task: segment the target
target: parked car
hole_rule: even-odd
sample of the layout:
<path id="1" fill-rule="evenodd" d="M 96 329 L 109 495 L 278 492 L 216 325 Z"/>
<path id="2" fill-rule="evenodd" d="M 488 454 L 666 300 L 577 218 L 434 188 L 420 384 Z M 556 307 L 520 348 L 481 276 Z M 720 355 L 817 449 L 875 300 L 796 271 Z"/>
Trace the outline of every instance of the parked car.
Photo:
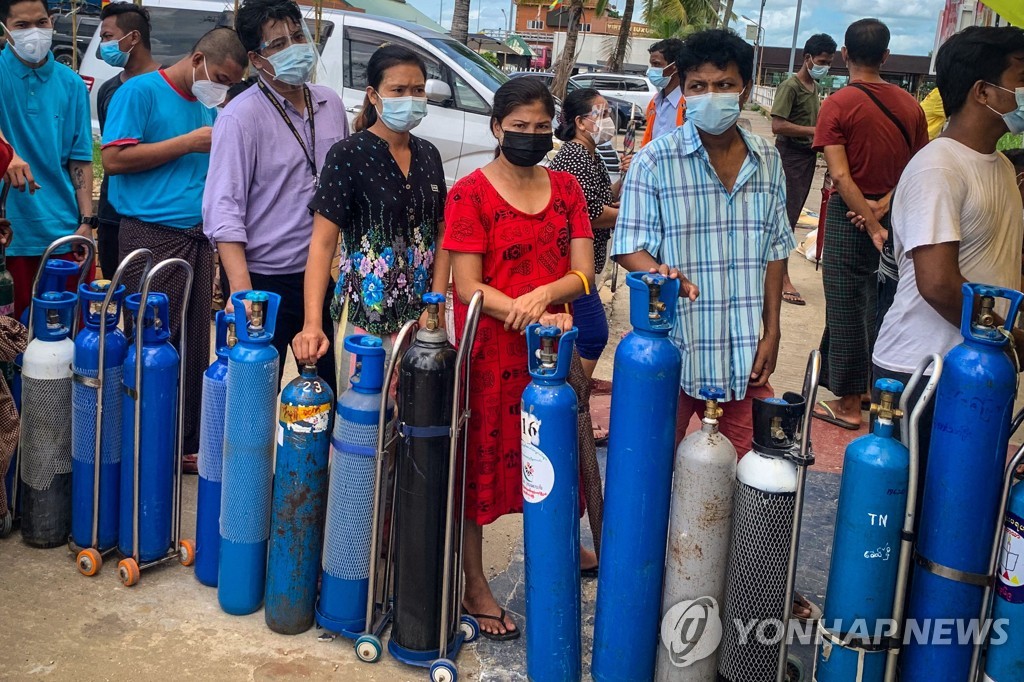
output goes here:
<path id="1" fill-rule="evenodd" d="M 645 122 L 644 115 L 644 109 L 633 107 L 629 101 L 606 95 L 602 92 L 611 107 L 611 113 L 617 129 L 621 131 L 626 129 L 631 117 L 635 120 L 638 126 L 642 126 Z M 540 78 L 550 88 L 554 81 L 554 74 L 550 72 L 516 72 L 509 75 L 513 78 L 529 76 Z M 590 87 L 581 84 L 578 80 L 579 76 L 572 76 L 567 84 L 567 94 L 580 87 Z"/>
<path id="2" fill-rule="evenodd" d="M 54 31 L 51 50 L 54 55 L 56 61 L 71 68 L 75 63 L 73 54 L 77 51 L 77 65 L 81 66 L 93 35 L 97 32 L 101 22 L 98 9 L 84 5 L 77 12 L 55 13 L 51 16 Z M 77 48 L 73 34 L 73 25 L 77 20 Z"/>
<path id="3" fill-rule="evenodd" d="M 646 111 L 647 106 L 659 90 L 644 76 L 628 74 L 589 73 L 573 76 L 571 80 L 582 87 L 597 89 L 603 96 L 632 103 L 638 107 L 641 114 Z"/>
<path id="4" fill-rule="evenodd" d="M 369 57 L 382 43 L 399 44 L 412 50 L 422 57 L 428 69 L 427 95 L 429 102 L 428 115 L 415 132 L 438 148 L 444 164 L 446 180 L 450 184 L 494 159 L 495 142 L 490 130 L 490 118 L 494 92 L 508 77 L 473 51 L 449 37 L 412 23 L 363 14 L 323 9 L 316 81 L 334 88 L 342 97 L 351 121 L 361 111 L 366 85 L 366 68 Z M 152 36 L 153 56 L 161 64 L 169 65 L 186 55 L 199 37 L 215 26 L 232 26 L 232 11 L 216 0 L 146 0 L 153 26 Z M 96 113 L 96 93 L 103 82 L 118 74 L 119 70 L 105 64 L 98 56 L 99 39 L 98 32 L 93 37 L 80 72 L 91 91 L 94 132 L 98 132 Z M 302 6 L 313 33 L 313 8 Z"/>

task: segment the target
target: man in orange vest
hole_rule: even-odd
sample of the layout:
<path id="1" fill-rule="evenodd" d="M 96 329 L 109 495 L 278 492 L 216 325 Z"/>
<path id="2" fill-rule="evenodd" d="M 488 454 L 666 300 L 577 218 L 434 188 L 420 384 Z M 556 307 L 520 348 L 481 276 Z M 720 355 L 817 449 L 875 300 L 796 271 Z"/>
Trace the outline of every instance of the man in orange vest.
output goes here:
<path id="1" fill-rule="evenodd" d="M 685 120 L 685 100 L 682 95 L 682 90 L 676 61 L 683 46 L 682 40 L 671 38 L 654 43 L 649 49 L 649 66 L 646 77 L 661 91 L 651 100 L 646 110 L 646 126 L 641 143 L 641 148 L 652 140 L 682 125 Z"/>

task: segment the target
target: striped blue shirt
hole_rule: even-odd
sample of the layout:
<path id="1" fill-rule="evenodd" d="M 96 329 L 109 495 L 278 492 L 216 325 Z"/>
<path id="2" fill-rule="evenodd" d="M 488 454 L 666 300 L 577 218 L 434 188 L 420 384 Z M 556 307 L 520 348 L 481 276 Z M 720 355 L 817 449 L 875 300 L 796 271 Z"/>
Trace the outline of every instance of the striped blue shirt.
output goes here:
<path id="1" fill-rule="evenodd" d="M 681 390 L 696 398 L 700 388 L 710 386 L 726 387 L 728 401 L 744 399 L 761 330 L 765 274 L 768 262 L 787 258 L 795 243 L 786 213 L 785 181 L 779 154 L 764 138 L 739 130 L 749 150 L 730 194 L 720 182 L 692 121 L 653 141 L 635 155 L 622 190 L 620 210 L 612 244 L 613 257 L 645 250 L 660 262 L 676 268 L 701 289 L 696 303 L 680 298 L 671 336 L 682 352 Z"/>

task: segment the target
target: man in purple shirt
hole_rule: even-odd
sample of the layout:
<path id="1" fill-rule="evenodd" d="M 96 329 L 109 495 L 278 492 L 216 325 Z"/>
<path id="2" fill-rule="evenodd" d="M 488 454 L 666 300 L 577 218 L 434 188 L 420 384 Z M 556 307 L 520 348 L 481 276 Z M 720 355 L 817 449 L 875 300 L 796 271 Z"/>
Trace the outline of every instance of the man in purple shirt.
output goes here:
<path id="1" fill-rule="evenodd" d="M 233 99 L 216 121 L 208 176 L 203 203 L 204 231 L 217 247 L 231 291 L 256 289 L 278 293 L 282 297 L 274 344 L 283 359 L 291 339 L 304 328 L 304 271 L 314 221 L 306 207 L 313 199 L 319 172 L 331 147 L 349 133 L 342 99 L 330 88 L 309 83 L 316 65 L 316 53 L 296 4 L 290 0 L 246 0 L 237 13 L 236 28 L 258 77 L 257 83 Z M 318 363 L 318 374 L 336 389 L 334 353 L 327 353 Z M 325 334 L 332 338 L 329 291 L 324 303 Z"/>

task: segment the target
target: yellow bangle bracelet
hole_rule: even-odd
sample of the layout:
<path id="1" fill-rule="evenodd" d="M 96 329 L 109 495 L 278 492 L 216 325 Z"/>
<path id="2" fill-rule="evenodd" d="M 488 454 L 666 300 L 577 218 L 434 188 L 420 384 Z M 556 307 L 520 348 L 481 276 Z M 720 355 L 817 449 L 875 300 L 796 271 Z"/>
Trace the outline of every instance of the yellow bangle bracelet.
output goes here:
<path id="1" fill-rule="evenodd" d="M 568 274 L 574 274 L 579 277 L 583 284 L 585 294 L 588 295 L 591 293 L 590 289 L 590 285 L 588 280 L 586 276 L 581 271 L 573 269 L 574 270 L 570 270 Z"/>

